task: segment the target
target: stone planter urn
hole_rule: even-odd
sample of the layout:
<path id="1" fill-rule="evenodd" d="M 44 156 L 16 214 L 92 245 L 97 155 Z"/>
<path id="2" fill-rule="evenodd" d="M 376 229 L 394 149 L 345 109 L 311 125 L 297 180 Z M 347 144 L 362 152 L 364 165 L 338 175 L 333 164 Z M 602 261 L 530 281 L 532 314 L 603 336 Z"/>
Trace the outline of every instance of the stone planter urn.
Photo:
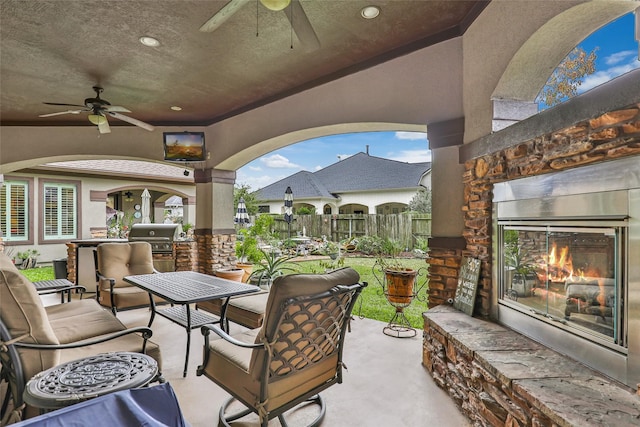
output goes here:
<path id="1" fill-rule="evenodd" d="M 253 264 L 249 263 L 237 262 L 236 265 L 237 268 L 240 268 L 244 270 L 244 273 L 241 281 L 244 283 L 247 283 L 250 276 L 253 270 Z"/>
<path id="2" fill-rule="evenodd" d="M 234 281 L 241 282 L 246 271 L 241 268 L 222 268 L 224 269 L 219 269 L 214 272 L 215 276 Z"/>

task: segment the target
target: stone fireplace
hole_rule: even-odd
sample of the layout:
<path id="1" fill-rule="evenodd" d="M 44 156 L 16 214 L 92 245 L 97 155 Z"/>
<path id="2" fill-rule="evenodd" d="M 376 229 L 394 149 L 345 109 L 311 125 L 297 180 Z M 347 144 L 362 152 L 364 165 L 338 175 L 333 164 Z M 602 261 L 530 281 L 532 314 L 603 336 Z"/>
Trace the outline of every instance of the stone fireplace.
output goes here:
<path id="1" fill-rule="evenodd" d="M 640 107 L 633 104 L 499 151 L 465 162 L 465 237 L 467 246 L 463 254 L 480 258 L 483 264 L 475 313 L 496 320 L 633 387 L 640 381 L 640 359 L 628 360 L 629 352 L 634 353 L 640 344 L 627 339 L 631 327 L 640 321 L 630 309 L 631 297 L 640 290 L 635 264 L 640 252 L 637 247 L 640 237 L 637 233 L 640 216 L 637 205 L 640 163 Z M 565 253 L 565 262 L 571 259 L 575 272 L 550 264 L 551 257 L 560 258 L 570 247 L 572 254 Z M 516 275 L 516 257 L 526 266 Z M 630 279 L 638 289 L 630 289 Z"/>
<path id="2" fill-rule="evenodd" d="M 640 414 L 640 402 L 634 392 L 640 390 L 640 241 L 640 95 L 638 87 L 639 69 L 555 108 L 536 115 L 503 130 L 459 147 L 460 162 L 464 162 L 463 243 L 432 238 L 427 261 L 429 265 L 429 310 L 424 313 L 423 366 L 476 425 L 509 426 L 574 425 L 635 425 Z M 480 259 L 481 267 L 473 318 L 446 304 L 455 295 L 460 258 L 464 256 Z"/>
<path id="3" fill-rule="evenodd" d="M 574 359 L 619 382 L 635 389 L 640 380 L 640 248 L 640 109 L 636 71 L 551 110 L 539 114 L 501 131 L 460 147 L 460 157 L 464 162 L 464 248 L 452 250 L 434 249 L 429 252 L 430 277 L 429 302 L 431 308 L 453 297 L 457 283 L 444 269 L 456 269 L 461 256 L 479 258 L 482 266 L 473 316 L 492 320 Z M 436 355 L 425 349 L 429 361 Z M 425 336 L 431 334 L 425 324 Z"/>

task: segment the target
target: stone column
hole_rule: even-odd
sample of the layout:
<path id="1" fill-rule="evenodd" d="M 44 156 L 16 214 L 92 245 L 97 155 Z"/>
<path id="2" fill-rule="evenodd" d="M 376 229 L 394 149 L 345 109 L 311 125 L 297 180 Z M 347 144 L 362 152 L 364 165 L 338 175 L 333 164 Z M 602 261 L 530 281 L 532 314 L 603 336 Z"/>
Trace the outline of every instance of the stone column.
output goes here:
<path id="1" fill-rule="evenodd" d="M 197 244 L 198 258 L 198 271 L 207 274 L 212 274 L 216 269 L 235 265 L 236 261 L 235 250 L 236 235 L 233 220 L 234 216 L 233 207 L 233 188 L 235 181 L 235 171 L 231 171 L 211 169 L 195 170 L 196 194 L 197 203 L 196 212 L 195 229 L 194 233 Z"/>
<path id="2" fill-rule="evenodd" d="M 427 258 L 429 277 L 428 304 L 432 307 L 445 303 L 454 297 L 457 285 L 457 279 L 462 253 L 466 246 L 465 240 L 463 236 L 464 224 L 464 218 L 462 209 L 464 188 L 463 182 L 464 166 L 459 162 L 458 147 L 463 144 L 464 126 L 464 118 L 429 124 L 427 128 L 430 148 L 432 152 L 431 188 L 432 198 L 432 236 L 428 242 L 429 250 Z"/>

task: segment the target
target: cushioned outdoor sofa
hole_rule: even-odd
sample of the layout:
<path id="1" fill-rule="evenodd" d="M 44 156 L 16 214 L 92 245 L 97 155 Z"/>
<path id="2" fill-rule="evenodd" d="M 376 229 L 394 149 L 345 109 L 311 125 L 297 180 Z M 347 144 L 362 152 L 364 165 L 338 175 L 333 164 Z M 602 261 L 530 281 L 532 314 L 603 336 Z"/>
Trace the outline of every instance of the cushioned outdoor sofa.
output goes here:
<path id="1" fill-rule="evenodd" d="M 37 373 L 67 361 L 106 352 L 122 351 L 135 352 L 144 352 L 156 360 L 161 371 L 161 355 L 158 345 L 146 339 L 151 335 L 151 330 L 143 327 L 129 329 L 108 310 L 102 307 L 93 299 L 85 299 L 45 307 L 33 284 L 18 270 L 7 256 L 0 252 L 0 325 L 4 331 L 0 348 L 0 357 L 3 371 L 2 379 L 9 382 L 9 389 L 18 408 L 22 405 L 22 395 L 20 391 L 26 382 Z M 12 347 L 17 351 L 22 369 L 16 369 L 7 349 Z M 21 343 L 45 345 L 51 349 L 36 349 L 20 347 Z M 92 345 L 66 349 L 59 349 L 83 341 L 91 341 Z M 27 416 L 37 415 L 37 411 L 27 407 Z M 6 391 L 7 384 L 3 384 L 3 394 L 9 395 Z M 12 378 L 19 370 L 22 374 Z M 103 339 L 107 340 L 100 343 L 94 343 Z"/>

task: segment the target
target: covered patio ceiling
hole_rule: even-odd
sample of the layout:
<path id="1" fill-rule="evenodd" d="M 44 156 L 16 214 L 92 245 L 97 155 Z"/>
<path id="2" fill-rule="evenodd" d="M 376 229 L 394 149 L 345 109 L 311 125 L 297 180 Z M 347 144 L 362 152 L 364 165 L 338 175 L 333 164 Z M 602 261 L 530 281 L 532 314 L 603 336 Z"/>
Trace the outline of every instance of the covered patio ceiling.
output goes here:
<path id="1" fill-rule="evenodd" d="M 84 99 L 94 97 L 93 85 L 104 87 L 101 97 L 132 112 L 125 114 L 156 126 L 200 126 L 209 125 L 273 101 L 445 40 L 460 36 L 486 6 L 489 1 L 444 1 L 294 0 L 293 26 L 289 20 L 290 8 L 276 12 L 267 9 L 257 0 L 247 0 L 225 21 L 212 31 L 204 32 L 198 29 L 231 2 L 227 0 L 194 1 L 94 0 L 53 2 L 2 0 L 0 4 L 1 29 L 0 64 L 0 125 L 5 126 L 71 126 L 88 124 L 86 114 L 63 114 L 42 118 L 38 116 L 68 110 L 74 107 L 46 105 L 42 102 L 84 104 Z M 362 19 L 361 10 L 371 4 L 378 6 L 381 13 L 374 19 Z M 143 36 L 155 37 L 160 43 L 158 47 L 145 47 L 138 39 Z M 317 37 L 318 44 L 308 42 L 310 28 Z M 130 125 L 110 117 L 110 125 Z M 302 10 L 311 26 L 304 26 Z M 171 106 L 181 107 L 181 111 L 172 111 Z"/>

